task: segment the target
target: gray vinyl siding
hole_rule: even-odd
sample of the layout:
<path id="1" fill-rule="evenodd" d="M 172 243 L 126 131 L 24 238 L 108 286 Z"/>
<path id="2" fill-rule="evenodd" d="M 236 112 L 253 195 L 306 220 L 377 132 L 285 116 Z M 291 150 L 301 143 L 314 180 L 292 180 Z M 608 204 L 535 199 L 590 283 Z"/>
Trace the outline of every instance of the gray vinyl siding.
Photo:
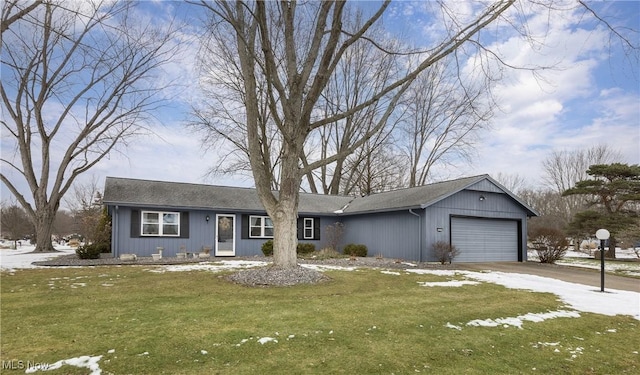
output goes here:
<path id="1" fill-rule="evenodd" d="M 261 248 L 264 242 L 268 241 L 268 238 L 242 238 L 241 227 L 241 214 L 236 214 L 237 225 L 236 226 L 236 256 L 262 256 L 263 254 Z M 300 217 L 311 217 L 311 216 L 320 218 L 320 240 L 302 239 L 297 240 L 300 243 L 313 243 L 318 251 L 319 250 L 326 246 L 326 227 L 333 224 L 338 221 L 336 217 L 319 217 L 315 215 L 300 214 Z M 267 215 L 264 213 L 252 213 L 251 215 Z"/>
<path id="2" fill-rule="evenodd" d="M 519 246 L 520 254 L 519 259 L 526 261 L 526 245 L 527 219 L 526 212 L 512 199 L 507 194 L 482 191 L 475 191 L 463 190 L 425 209 L 425 230 L 424 259 L 428 261 L 436 261 L 435 255 L 431 248 L 432 244 L 438 241 L 443 241 L 450 243 L 451 237 L 450 226 L 452 217 L 463 217 L 509 219 L 517 221 L 522 233 Z M 442 228 L 442 232 L 437 232 L 437 228 Z M 480 201 L 481 194 L 485 199 Z"/>
<path id="3" fill-rule="evenodd" d="M 349 243 L 364 244 L 368 247 L 368 255 L 415 261 L 437 261 L 431 246 L 438 241 L 451 242 L 451 220 L 456 217 L 469 218 L 510 220 L 516 224 L 517 238 L 514 251 L 518 252 L 517 260 L 526 260 L 527 215 L 536 215 L 533 211 L 488 179 L 483 179 L 466 187 L 458 185 L 466 181 L 456 181 L 455 190 L 446 184 L 407 189 L 392 193 L 383 193 L 352 201 L 352 206 L 345 206 L 346 197 L 334 197 L 344 210 L 339 214 L 332 214 L 335 210 L 324 207 L 334 198 L 305 196 L 313 201 L 310 207 L 323 210 L 300 213 L 300 218 L 311 217 L 320 219 L 320 240 L 298 240 L 305 243 L 313 243 L 318 250 L 328 245 L 326 227 L 340 221 L 344 224 L 344 234 L 339 248 Z M 125 253 L 133 253 L 139 256 L 150 256 L 157 251 L 157 247 L 163 247 L 165 256 L 174 257 L 183 245 L 190 252 L 198 252 L 204 247 L 210 247 L 215 255 L 216 214 L 235 215 L 235 257 L 262 255 L 261 246 L 267 239 L 243 238 L 243 215 L 267 215 L 256 208 L 221 209 L 216 206 L 199 207 L 166 208 L 162 203 L 154 206 L 152 202 L 139 203 L 140 207 L 131 208 L 124 200 L 107 202 L 113 220 L 112 239 L 113 256 L 118 256 Z M 143 237 L 132 235 L 132 210 L 188 212 L 188 238 L 167 237 Z M 196 192 L 207 187 L 189 185 Z M 237 190 L 225 189 L 228 197 Z M 166 190 L 157 193 L 162 197 Z"/>
<path id="4" fill-rule="evenodd" d="M 113 257 L 117 257 L 123 254 L 136 254 L 140 256 L 150 256 L 157 251 L 157 247 L 164 247 L 163 256 L 174 257 L 183 245 L 188 252 L 199 252 L 204 247 L 211 247 L 213 256 L 215 249 L 215 236 L 216 214 L 235 215 L 235 256 L 251 256 L 262 255 L 261 246 L 267 239 L 242 239 L 242 214 L 224 211 L 194 210 L 189 211 L 189 238 L 163 237 L 131 237 L 131 225 L 132 211 L 160 211 L 185 212 L 182 210 L 173 208 L 119 207 L 111 207 L 113 225 L 112 238 Z M 302 243 L 313 243 L 318 250 L 325 246 L 326 226 L 337 222 L 337 217 L 320 217 L 320 240 L 298 240 Z M 250 213 L 250 215 L 262 215 L 266 213 Z M 209 215 L 209 222 L 205 219 Z"/>
<path id="5" fill-rule="evenodd" d="M 367 245 L 368 250 L 368 256 L 382 255 L 383 257 L 410 260 L 419 260 L 420 254 L 420 222 L 419 218 L 411 214 L 408 210 L 375 214 L 347 216 L 342 218 L 345 230 L 342 246 L 351 243 Z M 422 210 L 417 209 L 413 211 L 420 214 Z"/>
<path id="6" fill-rule="evenodd" d="M 133 209 L 130 207 L 119 207 L 111 209 L 113 231 L 112 242 L 113 256 L 117 257 L 123 254 L 128 254 L 132 253 L 141 256 L 150 256 L 154 253 L 157 253 L 157 247 L 164 247 L 163 255 L 174 257 L 179 250 L 181 246 L 185 246 L 187 251 L 192 252 L 200 252 L 204 246 L 214 248 L 215 222 L 215 211 L 189 211 L 189 238 L 163 237 L 132 237 L 131 232 L 131 222 Z M 183 210 L 169 208 L 165 209 L 138 207 L 134 210 L 141 211 L 157 211 L 186 212 Z M 210 218 L 209 222 L 206 221 L 207 214 Z"/>

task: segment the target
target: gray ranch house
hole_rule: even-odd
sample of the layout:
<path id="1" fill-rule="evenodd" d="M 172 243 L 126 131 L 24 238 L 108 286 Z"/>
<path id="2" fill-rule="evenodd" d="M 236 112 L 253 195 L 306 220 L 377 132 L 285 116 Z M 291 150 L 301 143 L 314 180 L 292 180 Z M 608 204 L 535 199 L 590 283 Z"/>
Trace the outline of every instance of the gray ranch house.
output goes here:
<path id="1" fill-rule="evenodd" d="M 456 262 L 515 261 L 527 261 L 527 218 L 538 215 L 535 211 L 488 175 L 481 175 L 360 197 L 334 196 L 300 193 L 298 223 L 298 242 L 312 243 L 319 249 L 326 245 L 326 227 L 340 221 L 344 226 L 342 245 L 350 243 L 365 244 L 371 256 L 417 261 L 436 261 L 431 245 L 442 240 L 460 249 Z M 107 177 L 103 199 L 112 217 L 112 253 L 115 258 L 125 253 L 151 257 L 158 247 L 164 247 L 164 256 L 175 256 L 179 251 L 198 252 L 203 248 L 210 248 L 212 256 L 248 256 L 261 255 L 261 244 L 273 237 L 273 226 L 258 197 L 256 189 Z"/>

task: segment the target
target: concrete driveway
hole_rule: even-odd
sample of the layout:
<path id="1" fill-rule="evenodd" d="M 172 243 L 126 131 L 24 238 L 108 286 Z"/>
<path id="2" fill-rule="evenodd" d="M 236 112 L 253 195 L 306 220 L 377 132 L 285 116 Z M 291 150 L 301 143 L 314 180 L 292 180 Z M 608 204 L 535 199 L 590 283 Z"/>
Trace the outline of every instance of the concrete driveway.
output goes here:
<path id="1" fill-rule="evenodd" d="M 473 271 L 487 270 L 514 273 L 528 274 L 557 279 L 569 282 L 593 286 L 600 289 L 601 283 L 601 276 L 599 270 L 549 264 L 544 264 L 536 262 L 492 262 L 490 263 L 457 263 L 457 268 Z M 634 278 L 605 274 L 605 291 L 608 289 L 614 289 L 640 292 L 640 280 Z"/>

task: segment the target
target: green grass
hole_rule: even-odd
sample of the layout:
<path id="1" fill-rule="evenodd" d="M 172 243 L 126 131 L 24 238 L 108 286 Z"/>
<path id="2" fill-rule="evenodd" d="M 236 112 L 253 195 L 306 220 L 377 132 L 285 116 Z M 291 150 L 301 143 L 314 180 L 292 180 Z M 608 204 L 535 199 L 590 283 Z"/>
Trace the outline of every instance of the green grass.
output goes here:
<path id="1" fill-rule="evenodd" d="M 383 374 L 435 373 L 440 374 L 538 374 L 636 373 L 640 372 L 640 322 L 629 317 L 582 314 L 581 318 L 554 319 L 539 323 L 524 322 L 523 329 L 501 327 L 493 328 L 463 326 L 469 320 L 517 316 L 530 312 L 542 312 L 563 308 L 555 295 L 513 290 L 490 284 L 452 288 L 419 287 L 417 281 L 446 281 L 443 277 L 410 274 L 388 275 L 372 270 L 326 272 L 333 280 L 324 284 L 281 288 L 251 288 L 229 283 L 219 274 L 204 272 L 153 273 L 141 267 L 100 267 L 86 268 L 21 270 L 13 275 L 1 273 L 1 340 L 2 373 L 24 373 L 24 369 L 11 371 L 8 364 L 45 363 L 86 355 L 102 355 L 99 365 L 104 374 L 306 374 L 310 373 Z M 46 374 L 86 374 L 88 369 L 64 366 Z M 257 340 L 264 336 L 279 340 L 261 345 Z M 448 322 L 464 327 L 460 331 L 445 327 Z"/>

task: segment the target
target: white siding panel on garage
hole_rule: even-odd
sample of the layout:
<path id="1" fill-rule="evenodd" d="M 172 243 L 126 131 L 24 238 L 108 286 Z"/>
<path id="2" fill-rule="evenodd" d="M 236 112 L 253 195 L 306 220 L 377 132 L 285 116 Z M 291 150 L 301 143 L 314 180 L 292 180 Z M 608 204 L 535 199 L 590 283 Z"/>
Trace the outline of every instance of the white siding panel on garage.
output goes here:
<path id="1" fill-rule="evenodd" d="M 462 262 L 480 262 L 503 261 L 518 261 L 518 222 L 511 220 L 499 220 L 459 217 L 453 217 L 451 220 L 451 239 L 452 245 L 456 246 L 461 253 L 453 261 Z"/>

